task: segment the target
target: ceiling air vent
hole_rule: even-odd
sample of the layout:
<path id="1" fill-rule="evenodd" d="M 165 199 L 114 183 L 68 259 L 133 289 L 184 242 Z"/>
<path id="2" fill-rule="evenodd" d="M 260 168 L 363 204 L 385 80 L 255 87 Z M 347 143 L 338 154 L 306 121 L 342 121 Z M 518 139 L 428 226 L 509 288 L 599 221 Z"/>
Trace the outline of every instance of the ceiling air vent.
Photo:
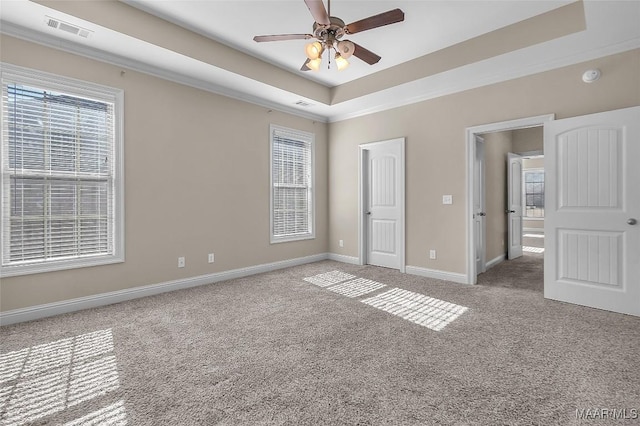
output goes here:
<path id="1" fill-rule="evenodd" d="M 45 22 L 48 27 L 54 28 L 68 33 L 73 35 L 77 35 L 84 38 L 89 38 L 92 32 L 90 30 L 56 19 L 49 16 L 45 16 Z"/>
<path id="2" fill-rule="evenodd" d="M 309 107 L 313 105 L 309 103 L 302 100 L 298 100 L 300 101 L 295 102 L 295 106 L 296 105 L 303 107 Z"/>

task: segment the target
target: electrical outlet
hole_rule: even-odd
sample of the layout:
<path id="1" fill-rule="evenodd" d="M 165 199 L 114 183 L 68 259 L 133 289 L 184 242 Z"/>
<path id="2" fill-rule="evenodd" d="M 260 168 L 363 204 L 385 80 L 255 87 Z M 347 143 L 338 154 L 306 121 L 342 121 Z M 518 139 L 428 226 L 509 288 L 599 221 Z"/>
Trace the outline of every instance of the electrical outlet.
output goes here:
<path id="1" fill-rule="evenodd" d="M 214 258 L 214 253 L 209 253 L 208 256 L 208 263 L 214 263 L 215 257 Z"/>
<path id="2" fill-rule="evenodd" d="M 185 257 L 179 257 L 178 260 L 178 268 L 184 268 L 185 266 Z"/>
<path id="3" fill-rule="evenodd" d="M 339 240 L 339 245 L 340 247 L 344 247 L 344 242 L 343 240 Z"/>
<path id="4" fill-rule="evenodd" d="M 429 255 L 431 260 L 432 259 L 436 259 L 436 250 L 431 249 Z"/>

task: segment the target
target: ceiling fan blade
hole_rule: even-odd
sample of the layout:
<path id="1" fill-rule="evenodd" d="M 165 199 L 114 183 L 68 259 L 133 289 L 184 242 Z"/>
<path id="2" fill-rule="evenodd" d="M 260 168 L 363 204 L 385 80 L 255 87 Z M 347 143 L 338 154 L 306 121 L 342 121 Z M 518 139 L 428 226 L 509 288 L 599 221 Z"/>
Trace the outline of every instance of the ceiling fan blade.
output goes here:
<path id="1" fill-rule="evenodd" d="M 365 48 L 357 44 L 352 42 L 355 48 L 354 47 L 353 55 L 357 57 L 370 65 L 372 65 L 380 61 L 381 57 Z"/>
<path id="2" fill-rule="evenodd" d="M 269 35 L 255 36 L 253 39 L 254 41 L 259 42 L 280 41 L 289 40 L 306 39 L 313 38 L 313 35 L 309 34 L 282 34 L 278 35 Z"/>
<path id="3" fill-rule="evenodd" d="M 346 33 L 351 34 L 399 22 L 404 21 L 404 12 L 400 9 L 395 9 L 390 11 L 389 11 L 360 20 L 349 24 L 345 26 Z"/>
<path id="4" fill-rule="evenodd" d="M 317 23 L 323 25 L 329 25 L 330 23 L 329 16 L 326 10 L 322 0 L 304 0 L 312 16 Z"/>
<path id="5" fill-rule="evenodd" d="M 300 69 L 302 71 L 308 71 L 312 70 L 306 65 L 310 62 L 310 59 L 306 59 L 306 60 Z"/>

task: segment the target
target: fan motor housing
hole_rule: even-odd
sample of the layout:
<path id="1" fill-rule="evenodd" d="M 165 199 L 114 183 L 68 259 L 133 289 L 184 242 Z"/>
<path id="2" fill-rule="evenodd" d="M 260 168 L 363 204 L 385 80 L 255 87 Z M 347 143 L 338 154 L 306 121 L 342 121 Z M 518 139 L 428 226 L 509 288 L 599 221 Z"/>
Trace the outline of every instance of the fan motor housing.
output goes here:
<path id="1" fill-rule="evenodd" d="M 346 23 L 341 19 L 333 16 L 329 18 L 330 22 L 329 26 L 319 24 L 316 22 L 313 26 L 313 33 L 316 38 L 322 41 L 330 44 L 334 41 L 340 39 L 345 33 L 344 28 Z"/>

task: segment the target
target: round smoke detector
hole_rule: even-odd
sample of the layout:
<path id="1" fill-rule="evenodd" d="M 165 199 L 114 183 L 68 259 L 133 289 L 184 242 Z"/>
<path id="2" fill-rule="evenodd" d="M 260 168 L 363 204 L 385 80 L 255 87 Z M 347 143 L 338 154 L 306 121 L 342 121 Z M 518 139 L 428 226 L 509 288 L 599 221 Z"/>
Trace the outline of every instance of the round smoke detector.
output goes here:
<path id="1" fill-rule="evenodd" d="M 600 70 L 596 69 L 591 69 L 586 71 L 585 71 L 582 76 L 582 80 L 586 83 L 591 83 L 596 81 L 600 78 L 601 74 Z"/>

